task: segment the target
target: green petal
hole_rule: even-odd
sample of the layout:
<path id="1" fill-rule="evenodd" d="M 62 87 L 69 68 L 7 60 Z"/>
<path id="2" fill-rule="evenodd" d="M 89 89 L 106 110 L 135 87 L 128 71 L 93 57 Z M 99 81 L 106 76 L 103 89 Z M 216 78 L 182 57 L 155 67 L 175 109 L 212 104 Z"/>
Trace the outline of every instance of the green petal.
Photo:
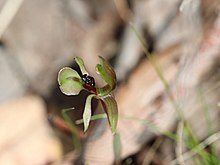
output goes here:
<path id="1" fill-rule="evenodd" d="M 91 104 L 92 98 L 96 96 L 97 95 L 91 94 L 93 95 L 89 95 L 86 100 L 85 107 L 83 114 L 84 129 L 84 132 L 88 129 L 91 118 Z"/>
<path id="2" fill-rule="evenodd" d="M 104 96 L 111 92 L 115 87 L 116 85 L 116 75 L 113 69 L 110 65 L 104 58 L 100 57 L 99 56 L 101 63 L 102 64 L 97 64 L 96 67 L 96 71 L 102 78 L 102 79 L 108 84 L 103 87 L 99 88 L 97 88 L 97 92 L 99 96 Z"/>
<path id="3" fill-rule="evenodd" d="M 83 75 L 86 74 L 88 75 L 88 71 L 87 73 L 83 60 L 79 57 L 75 57 L 75 60 L 79 67 Z"/>
<path id="4" fill-rule="evenodd" d="M 114 135 L 115 131 L 116 132 L 118 120 L 118 110 L 117 103 L 114 98 L 110 95 L 107 96 L 103 98 L 101 98 L 101 101 L 104 109 L 107 114 L 108 119 L 111 129 Z"/>
<path id="5" fill-rule="evenodd" d="M 60 86 L 60 90 L 63 91 L 61 92 L 67 95 L 75 95 L 79 94 L 79 92 L 83 89 L 83 85 L 84 83 L 81 79 L 81 78 L 78 73 L 74 70 L 68 67 L 64 67 L 66 68 L 61 69 L 58 74 L 58 82 Z"/>
<path id="6" fill-rule="evenodd" d="M 77 72 L 71 68 L 67 67 L 65 67 L 61 69 L 58 74 L 58 81 L 59 85 L 63 84 L 66 80 L 72 77 L 74 77 L 80 79 L 81 79 L 81 78 Z"/>
<path id="7" fill-rule="evenodd" d="M 78 81 L 70 79 L 66 79 L 64 83 L 63 82 L 61 86 L 60 84 L 60 89 L 62 92 L 63 93 L 67 95 L 78 95 L 83 88 L 82 83 Z"/>

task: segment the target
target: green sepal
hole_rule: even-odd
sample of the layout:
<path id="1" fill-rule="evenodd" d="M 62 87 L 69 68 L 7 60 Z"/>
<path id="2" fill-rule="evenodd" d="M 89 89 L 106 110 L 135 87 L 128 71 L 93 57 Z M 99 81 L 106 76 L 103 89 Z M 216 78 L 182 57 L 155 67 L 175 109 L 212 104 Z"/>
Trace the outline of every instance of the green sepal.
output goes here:
<path id="1" fill-rule="evenodd" d="M 91 102 L 93 97 L 96 97 L 96 95 L 92 94 L 88 96 L 86 100 L 85 106 L 83 114 L 84 129 L 84 131 L 85 133 L 87 129 L 88 129 L 91 118 L 91 114 L 92 116 L 91 111 Z"/>
<path id="2" fill-rule="evenodd" d="M 77 57 L 79 56 L 75 57 L 75 60 L 79 67 L 81 71 L 81 72 L 83 75 L 86 74 L 88 75 L 88 73 L 85 67 L 83 60 L 79 57 Z"/>
<path id="3" fill-rule="evenodd" d="M 117 103 L 113 96 L 109 95 L 103 98 L 100 98 L 102 105 L 107 115 L 107 116 L 109 123 L 110 126 L 113 134 L 116 132 L 118 120 L 118 110 Z"/>

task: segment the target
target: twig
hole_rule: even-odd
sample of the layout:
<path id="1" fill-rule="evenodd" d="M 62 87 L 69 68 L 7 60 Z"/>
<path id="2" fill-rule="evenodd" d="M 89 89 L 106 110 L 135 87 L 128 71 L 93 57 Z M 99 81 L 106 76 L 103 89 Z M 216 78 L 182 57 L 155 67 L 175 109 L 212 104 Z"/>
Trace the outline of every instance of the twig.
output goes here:
<path id="1" fill-rule="evenodd" d="M 2 36 L 5 31 L 11 22 L 14 17 L 21 6 L 24 0 L 9 0 L 5 2 L 5 4 L 2 9 L 0 13 L 0 40 Z"/>

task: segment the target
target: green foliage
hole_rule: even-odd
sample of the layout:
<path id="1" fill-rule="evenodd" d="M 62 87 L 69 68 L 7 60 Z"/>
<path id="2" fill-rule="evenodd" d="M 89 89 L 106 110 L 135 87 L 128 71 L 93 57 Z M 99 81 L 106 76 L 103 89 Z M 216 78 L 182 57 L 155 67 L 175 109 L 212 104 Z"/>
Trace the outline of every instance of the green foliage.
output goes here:
<path id="1" fill-rule="evenodd" d="M 181 109 L 179 108 L 172 95 L 171 89 L 162 72 L 162 70 L 156 59 L 153 55 L 148 52 L 146 44 L 144 40 L 140 34 L 136 29 L 133 24 L 130 24 L 132 29 L 133 30 L 141 45 L 146 56 L 154 68 L 158 76 L 163 84 L 165 88 L 165 91 L 172 104 L 173 108 L 175 111 L 179 120 L 184 123 L 184 133 L 185 137 L 184 140 L 185 144 L 190 151 L 191 151 L 198 154 L 199 155 L 201 159 L 194 159 L 200 163 L 201 164 L 207 165 L 212 164 L 219 164 L 219 161 L 215 152 L 212 146 L 211 147 L 211 153 L 206 150 L 204 150 L 204 147 L 200 144 L 198 139 L 194 136 L 194 134 L 189 124 L 185 119 L 185 117 Z M 207 114 L 206 109 L 207 109 L 206 105 L 204 105 L 205 109 L 207 123 L 209 128 L 209 132 L 212 132 L 212 128 L 209 117 Z M 169 137 L 173 134 L 167 134 L 167 133 L 163 135 L 165 135 Z M 201 97 L 202 102 L 205 101 Z M 217 105 L 220 106 L 220 104 Z"/>

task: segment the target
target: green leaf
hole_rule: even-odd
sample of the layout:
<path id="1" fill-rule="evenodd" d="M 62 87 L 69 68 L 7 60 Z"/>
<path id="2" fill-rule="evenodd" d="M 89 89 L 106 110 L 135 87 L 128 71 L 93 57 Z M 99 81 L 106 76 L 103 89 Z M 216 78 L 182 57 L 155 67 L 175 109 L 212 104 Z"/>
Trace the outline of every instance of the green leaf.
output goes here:
<path id="1" fill-rule="evenodd" d="M 77 72 L 71 68 L 67 67 L 65 67 L 61 69 L 58 74 L 58 81 L 59 85 L 63 84 L 66 80 L 74 77 L 80 79 L 81 79 L 81 78 Z"/>
<path id="2" fill-rule="evenodd" d="M 75 60 L 79 67 L 83 75 L 85 74 L 89 75 L 87 71 L 86 70 L 83 60 L 79 57 L 75 57 Z"/>
<path id="3" fill-rule="evenodd" d="M 106 86 L 105 84 L 105 86 L 101 88 L 97 88 L 97 92 L 99 96 L 104 96 L 108 94 L 115 88 L 116 84 L 116 75 L 113 69 L 110 65 L 105 59 L 100 56 L 99 56 L 101 64 L 97 64 L 96 67 L 96 69 L 97 75 L 98 73 L 107 84 Z"/>
<path id="4" fill-rule="evenodd" d="M 83 85 L 84 83 L 81 79 L 81 78 L 78 73 L 74 70 L 68 67 L 64 67 L 66 68 L 61 69 L 58 74 L 58 82 L 60 86 L 60 90 L 63 91 L 61 92 L 67 95 L 75 95 L 79 94 L 79 92 L 83 89 Z"/>
<path id="5" fill-rule="evenodd" d="M 84 132 L 88 129 L 91 118 L 91 104 L 92 98 L 96 96 L 97 95 L 91 94 L 93 95 L 89 95 L 86 100 L 85 106 L 83 114 L 84 129 Z"/>
<path id="6" fill-rule="evenodd" d="M 115 133 L 113 136 L 113 147 L 115 160 L 115 164 L 120 164 L 120 159 L 122 151 L 122 147 L 120 135 L 119 133 Z"/>
<path id="7" fill-rule="evenodd" d="M 101 102 L 105 111 L 107 114 L 108 119 L 113 135 L 116 132 L 118 120 L 118 109 L 116 100 L 110 95 L 107 96 L 103 98 L 101 98 Z"/>

